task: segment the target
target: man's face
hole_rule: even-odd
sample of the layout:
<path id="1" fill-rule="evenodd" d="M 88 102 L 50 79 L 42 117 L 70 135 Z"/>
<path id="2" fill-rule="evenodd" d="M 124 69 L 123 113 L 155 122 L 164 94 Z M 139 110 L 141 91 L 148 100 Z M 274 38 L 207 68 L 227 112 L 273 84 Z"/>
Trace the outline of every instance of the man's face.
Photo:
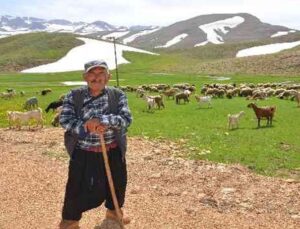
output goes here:
<path id="1" fill-rule="evenodd" d="M 93 91 L 101 91 L 105 86 L 108 82 L 110 78 L 110 75 L 105 68 L 100 67 L 96 67 L 92 69 L 89 72 L 84 74 L 84 78 L 87 83 L 89 88 Z"/>

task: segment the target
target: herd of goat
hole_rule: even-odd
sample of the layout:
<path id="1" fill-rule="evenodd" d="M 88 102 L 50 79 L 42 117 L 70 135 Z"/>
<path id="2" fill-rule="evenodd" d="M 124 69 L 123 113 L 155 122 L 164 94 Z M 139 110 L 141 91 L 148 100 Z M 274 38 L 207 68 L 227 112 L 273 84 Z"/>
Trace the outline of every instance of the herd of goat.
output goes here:
<path id="1" fill-rule="evenodd" d="M 165 84 L 160 84 L 142 85 L 137 87 L 127 86 L 119 88 L 126 92 L 135 92 L 137 97 L 145 100 L 148 111 L 154 111 L 155 108 L 160 109 L 165 108 L 164 100 L 169 99 L 167 100 L 173 99 L 177 105 L 182 103 L 186 104 L 190 102 L 192 94 L 201 108 L 203 104 L 207 104 L 207 107 L 212 108 L 212 100 L 215 98 L 225 98 L 232 99 L 237 96 L 244 97 L 248 100 L 262 100 L 271 96 L 275 96 L 281 99 L 288 99 L 295 100 L 300 108 L 300 84 L 279 83 L 251 84 L 242 84 L 238 85 L 234 84 L 205 84 L 200 90 L 200 94 L 195 94 L 196 90 L 196 86 L 186 83 L 176 84 L 172 86 Z M 23 124 L 27 124 L 30 130 L 30 120 L 35 120 L 36 126 L 40 125 L 43 128 L 43 119 L 42 110 L 38 105 L 38 100 L 36 96 L 26 99 L 23 107 L 26 111 L 25 112 L 17 111 L 7 111 L 7 113 L 9 128 L 15 128 L 20 129 Z M 267 119 L 267 125 L 271 126 L 274 115 L 276 110 L 276 106 L 258 107 L 255 103 L 251 102 L 247 106 L 253 109 L 257 119 L 257 124 L 259 128 L 261 119 Z M 64 95 L 63 95 L 57 100 L 50 103 L 44 111 L 48 113 L 52 109 L 54 114 L 52 122 L 51 122 L 53 126 L 59 126 L 59 117 L 63 103 Z M 236 114 L 228 114 L 228 129 L 239 128 L 239 121 L 245 112 L 241 111 Z M 0 98 L 7 99 L 13 98 L 16 94 L 15 90 L 11 89 L 7 89 L 7 92 L 0 93 Z M 51 89 L 44 89 L 39 93 L 44 96 L 51 92 Z M 25 96 L 25 92 L 21 91 L 19 96 Z"/>

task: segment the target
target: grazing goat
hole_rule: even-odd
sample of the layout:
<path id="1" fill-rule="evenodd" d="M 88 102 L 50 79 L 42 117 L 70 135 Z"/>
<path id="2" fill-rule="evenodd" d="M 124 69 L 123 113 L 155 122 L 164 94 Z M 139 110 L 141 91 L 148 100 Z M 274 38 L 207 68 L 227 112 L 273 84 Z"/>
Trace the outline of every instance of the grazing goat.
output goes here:
<path id="1" fill-rule="evenodd" d="M 239 128 L 239 121 L 240 119 L 245 113 L 246 112 L 242 111 L 237 114 L 228 114 L 228 129 L 233 129 L 235 126 L 235 128 Z"/>
<path id="2" fill-rule="evenodd" d="M 52 92 L 52 89 L 48 88 L 46 89 L 45 89 L 41 91 L 41 95 L 43 95 L 43 96 L 48 94 L 48 93 Z"/>
<path id="3" fill-rule="evenodd" d="M 165 108 L 163 101 L 163 99 L 161 95 L 158 95 L 154 96 L 147 96 L 154 99 L 155 103 L 156 104 L 158 109 L 162 108 L 161 107 Z"/>
<path id="4" fill-rule="evenodd" d="M 298 105 L 299 108 L 300 106 L 300 92 L 296 91 L 294 94 L 294 98 L 296 101 Z"/>
<path id="5" fill-rule="evenodd" d="M 205 96 L 195 95 L 196 100 L 199 104 L 200 107 L 202 103 L 205 104 L 203 103 L 207 103 L 209 108 L 210 106 L 211 108 L 211 104 L 212 96 Z"/>
<path id="6" fill-rule="evenodd" d="M 265 107 L 260 107 L 262 108 L 257 107 L 254 103 L 251 103 L 246 106 L 249 108 L 253 108 L 254 111 L 256 115 L 258 122 L 258 129 L 260 126 L 260 121 L 262 118 L 266 118 L 267 120 L 267 127 L 268 125 L 272 126 L 272 120 L 274 116 L 275 110 L 276 112 L 276 108 L 275 106 Z"/>
<path id="7" fill-rule="evenodd" d="M 148 111 L 151 111 L 149 110 L 154 109 L 155 103 L 155 99 L 153 97 L 144 95 L 142 98 L 147 102 L 148 107 Z"/>
<path id="8" fill-rule="evenodd" d="M 189 102 L 189 96 L 186 94 L 182 92 L 180 93 L 179 93 L 175 95 L 176 103 L 176 104 L 180 104 L 180 100 L 182 100 L 183 98 L 184 102 L 184 103 Z"/>
<path id="9" fill-rule="evenodd" d="M 62 109 L 62 106 L 61 106 L 56 109 L 55 110 L 56 114 L 55 112 L 55 115 L 52 120 L 51 123 L 54 127 L 58 127 L 59 125 L 59 120 Z"/>
<path id="10" fill-rule="evenodd" d="M 20 130 L 21 128 L 22 123 L 27 123 L 27 124 L 30 130 L 30 122 L 28 122 L 32 119 L 36 121 L 36 126 L 37 128 L 40 123 L 41 127 L 43 127 L 43 125 L 42 109 L 38 108 L 37 110 L 33 110 L 25 112 L 11 111 L 7 111 L 9 126 L 10 129 L 12 126 L 13 125 Z"/>
<path id="11" fill-rule="evenodd" d="M 61 106 L 62 106 L 63 102 L 64 101 L 60 100 L 58 101 L 54 101 L 49 104 L 45 110 L 47 114 L 51 108 L 53 112 L 56 108 L 57 108 Z"/>
<path id="12" fill-rule="evenodd" d="M 38 107 L 38 99 L 35 97 L 30 97 L 32 98 L 28 98 L 25 103 L 24 105 L 24 109 L 26 110 L 30 110 L 35 108 Z"/>
<path id="13" fill-rule="evenodd" d="M 169 97 L 173 97 L 171 98 L 174 99 L 174 96 L 181 91 L 179 90 L 181 89 L 175 88 L 171 88 L 171 89 L 164 91 L 163 94 L 164 95 L 169 98 Z"/>

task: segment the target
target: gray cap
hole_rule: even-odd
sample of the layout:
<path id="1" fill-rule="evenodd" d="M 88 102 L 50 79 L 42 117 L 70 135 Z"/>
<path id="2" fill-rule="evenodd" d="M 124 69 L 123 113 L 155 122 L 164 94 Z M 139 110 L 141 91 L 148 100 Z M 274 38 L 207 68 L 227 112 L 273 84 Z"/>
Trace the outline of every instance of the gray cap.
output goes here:
<path id="1" fill-rule="evenodd" d="M 92 69 L 96 67 L 100 67 L 104 68 L 108 70 L 108 66 L 106 62 L 103 60 L 92 60 L 94 61 L 90 61 L 84 64 L 84 72 L 86 73 L 90 71 Z"/>

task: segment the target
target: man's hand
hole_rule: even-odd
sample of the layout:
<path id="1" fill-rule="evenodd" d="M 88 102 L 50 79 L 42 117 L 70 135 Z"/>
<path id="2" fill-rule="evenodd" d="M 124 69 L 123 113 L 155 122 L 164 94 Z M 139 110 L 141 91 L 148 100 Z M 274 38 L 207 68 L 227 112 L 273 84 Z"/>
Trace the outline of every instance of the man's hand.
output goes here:
<path id="1" fill-rule="evenodd" d="M 96 130 L 99 125 L 101 125 L 100 121 L 98 120 L 100 119 L 94 118 L 92 119 L 91 119 L 85 122 L 84 127 L 85 131 L 88 132 L 86 131 L 93 133 L 97 133 L 97 131 Z"/>
<path id="2" fill-rule="evenodd" d="M 94 118 L 89 120 L 84 124 L 84 128 L 87 133 L 87 131 L 91 133 L 92 133 L 96 134 L 95 133 L 99 134 L 102 133 L 102 134 L 106 131 L 107 127 L 107 126 L 103 124 L 98 120 L 100 119 Z"/>
<path id="3" fill-rule="evenodd" d="M 106 132 L 107 126 L 103 124 L 101 124 L 97 126 L 96 131 L 98 134 L 104 134 L 105 130 Z"/>

